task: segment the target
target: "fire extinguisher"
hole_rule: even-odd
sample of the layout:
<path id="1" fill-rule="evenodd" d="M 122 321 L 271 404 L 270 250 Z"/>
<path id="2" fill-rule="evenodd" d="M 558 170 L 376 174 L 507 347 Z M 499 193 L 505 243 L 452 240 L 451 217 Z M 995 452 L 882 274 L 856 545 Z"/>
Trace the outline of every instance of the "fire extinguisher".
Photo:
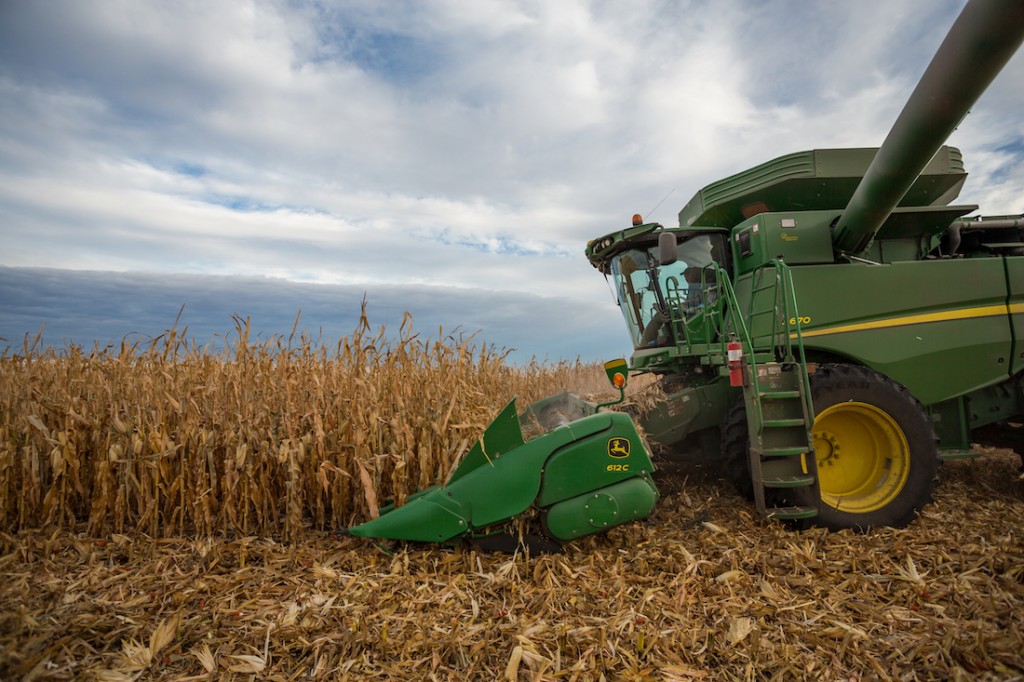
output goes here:
<path id="1" fill-rule="evenodd" d="M 743 372 L 743 354 L 741 344 L 733 337 L 727 344 L 728 365 L 730 377 L 730 385 L 734 387 L 740 387 L 744 385 Z"/>

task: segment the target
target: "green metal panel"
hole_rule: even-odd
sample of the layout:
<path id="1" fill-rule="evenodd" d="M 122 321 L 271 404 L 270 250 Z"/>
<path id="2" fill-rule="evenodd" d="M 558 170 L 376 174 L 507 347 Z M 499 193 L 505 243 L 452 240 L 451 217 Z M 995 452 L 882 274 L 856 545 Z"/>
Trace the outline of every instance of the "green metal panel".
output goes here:
<path id="1" fill-rule="evenodd" d="M 943 233 L 954 220 L 977 209 L 978 205 L 964 204 L 945 206 L 916 206 L 895 209 L 887 218 L 879 230 L 877 240 L 918 239 L 923 236 L 930 237 Z M 913 259 L 919 259 L 923 256 L 919 255 Z"/>
<path id="2" fill-rule="evenodd" d="M 587 493 L 557 504 L 549 509 L 546 516 L 546 524 L 549 532 L 556 538 L 565 541 L 602 531 L 627 522 L 644 518 L 649 515 L 658 499 L 658 493 L 649 476 L 637 476 Z"/>
<path id="3" fill-rule="evenodd" d="M 967 396 L 967 418 L 971 429 L 976 428 L 1024 414 L 1024 382 L 1019 377 L 1017 381 L 1006 381 L 1000 384 L 984 388 Z"/>
<path id="4" fill-rule="evenodd" d="M 1011 353 L 1012 361 L 1010 370 L 1013 375 L 1024 371 L 1024 256 L 1005 257 L 1008 286 L 1009 290 L 1008 305 L 1013 332 L 1014 344 Z"/>
<path id="5" fill-rule="evenodd" d="M 1006 309 L 1006 276 L 1001 258 L 981 258 L 905 262 L 874 266 L 858 264 L 796 267 L 792 269 L 803 329 L 804 345 L 808 352 L 820 350 L 853 359 L 899 381 L 924 404 L 933 404 L 1007 379 L 1013 339 Z M 750 275 L 736 281 L 737 298 L 742 302 L 750 299 Z"/>
<path id="6" fill-rule="evenodd" d="M 477 468 L 491 461 L 494 457 L 523 445 L 523 440 L 521 428 L 516 408 L 516 400 L 512 399 L 491 424 L 449 478 L 449 484 L 453 483 Z"/>
<path id="7" fill-rule="evenodd" d="M 758 213 L 797 210 L 843 209 L 848 203 L 878 150 L 874 148 L 854 148 L 850 149 L 823 149 L 800 152 L 777 158 L 708 185 L 699 191 L 679 213 L 679 225 L 731 227 Z M 904 206 L 946 203 L 955 198 L 966 177 L 960 150 L 944 145 L 929 162 L 900 204 Z"/>
<path id="8" fill-rule="evenodd" d="M 542 507 L 618 482 L 626 478 L 652 472 L 653 466 L 646 450 L 629 416 L 623 413 L 605 412 L 600 415 L 607 426 L 599 432 L 595 430 L 590 432 L 587 438 L 577 437 L 576 441 L 555 453 L 545 465 L 543 483 L 535 505 Z M 578 422 L 564 427 L 576 432 Z"/>
<path id="9" fill-rule="evenodd" d="M 349 530 L 352 535 L 415 541 L 438 542 L 448 540 L 471 530 L 509 520 L 530 507 L 540 487 L 543 464 L 552 451 L 573 440 L 567 429 L 560 429 L 501 455 L 496 452 L 487 463 L 478 466 L 446 486 L 436 488 L 424 495 L 375 519 Z"/>
<path id="10" fill-rule="evenodd" d="M 748 273 L 780 256 L 789 265 L 832 263 L 834 259 L 831 238 L 831 225 L 840 212 L 834 211 L 799 211 L 761 214 L 742 222 L 733 229 L 730 241 L 735 273 L 739 275 Z M 938 239 L 954 220 L 976 209 L 975 205 L 907 207 L 894 210 L 880 228 L 877 239 L 870 250 L 865 254 L 866 258 L 880 262 L 892 262 L 904 260 L 921 260 L 936 246 Z"/>
<path id="11" fill-rule="evenodd" d="M 579 439 L 609 429 L 610 419 L 607 414 L 599 414 L 573 422 L 570 426 L 558 428 L 545 436 L 532 440 L 521 447 L 493 460 L 493 466 L 480 467 L 460 481 L 446 486 L 445 491 L 463 502 L 470 508 L 472 526 L 478 528 L 503 521 L 526 510 L 536 498 L 540 487 L 544 463 L 553 452 Z"/>
<path id="12" fill-rule="evenodd" d="M 772 213 L 759 215 L 743 222 L 733 230 L 731 244 L 735 272 L 740 274 L 749 272 L 782 255 L 787 264 L 832 263 L 833 256 L 829 223 L 835 216 L 835 212 L 797 212 L 789 214 L 785 213 Z"/>
<path id="13" fill-rule="evenodd" d="M 729 386 L 729 382 L 716 379 L 703 385 L 677 388 L 667 395 L 665 400 L 644 412 L 641 419 L 645 433 L 652 440 L 663 445 L 671 445 L 679 443 L 689 435 L 707 429 L 716 428 L 724 421 L 730 406 L 740 394 L 740 390 Z"/>
<path id="14" fill-rule="evenodd" d="M 360 537 L 374 537 L 408 541 L 433 542 L 442 542 L 467 532 L 468 526 L 469 511 L 457 500 L 444 494 L 436 485 L 415 500 L 397 508 L 389 506 L 381 510 L 381 515 L 377 518 L 347 530 L 349 534 Z"/>
<path id="15" fill-rule="evenodd" d="M 972 447 L 963 397 L 961 396 L 929 406 L 929 410 L 935 430 L 940 442 L 940 449 L 960 451 L 968 450 Z"/>

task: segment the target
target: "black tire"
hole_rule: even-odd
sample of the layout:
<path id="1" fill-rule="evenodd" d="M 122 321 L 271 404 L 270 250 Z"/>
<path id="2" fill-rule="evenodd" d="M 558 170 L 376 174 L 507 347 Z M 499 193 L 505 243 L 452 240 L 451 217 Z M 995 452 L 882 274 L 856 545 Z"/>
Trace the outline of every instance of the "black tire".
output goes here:
<path id="1" fill-rule="evenodd" d="M 744 399 L 741 395 L 731 406 L 721 431 L 721 450 L 726 468 L 726 474 L 738 493 L 747 500 L 753 502 L 755 498 L 749 455 L 750 440 Z M 788 506 L 796 503 L 786 500 L 783 491 L 776 489 L 765 489 L 765 502 L 768 507 L 779 506 Z M 797 522 L 790 522 L 795 527 L 802 528 L 807 525 L 801 520 Z"/>
<path id="2" fill-rule="evenodd" d="M 740 495 L 749 501 L 754 501 L 754 493 L 749 460 L 749 436 L 744 399 L 741 395 L 731 406 L 721 429 L 721 452 L 726 469 L 725 474 Z"/>
<path id="3" fill-rule="evenodd" d="M 816 454 L 821 499 L 815 524 L 833 529 L 851 528 L 862 529 L 883 526 L 902 527 L 913 521 L 918 511 L 930 502 L 938 471 L 938 440 L 924 408 L 904 387 L 883 375 L 864 367 L 846 364 L 825 364 L 811 375 L 811 391 L 816 417 L 812 431 Z M 796 504 L 810 505 L 817 501 L 808 499 L 812 489 L 796 488 L 790 492 Z"/>

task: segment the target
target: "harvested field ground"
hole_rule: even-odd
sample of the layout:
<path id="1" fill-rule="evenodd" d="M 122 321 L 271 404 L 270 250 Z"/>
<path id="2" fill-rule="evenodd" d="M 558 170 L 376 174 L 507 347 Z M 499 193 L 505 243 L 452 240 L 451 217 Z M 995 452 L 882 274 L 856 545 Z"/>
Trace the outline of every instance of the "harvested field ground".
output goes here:
<path id="1" fill-rule="evenodd" d="M 718 467 L 656 458 L 662 499 L 651 519 L 569 544 L 564 554 L 540 556 L 484 554 L 467 548 L 380 547 L 335 533 L 372 515 L 381 500 L 405 496 L 445 476 L 512 394 L 525 404 L 568 387 L 579 394 L 608 389 L 601 367 L 574 364 L 509 366 L 501 354 L 457 333 L 424 340 L 404 318 L 396 341 L 371 331 L 365 316 L 356 330 L 331 350 L 303 338 L 249 342 L 249 322 L 239 320 L 233 345 L 218 355 L 186 345 L 174 329 L 144 348 L 137 342 L 114 348 L 36 352 L 27 339 L 21 355 L 0 353 L 0 680 L 303 679 L 499 680 L 1024 679 L 1024 486 L 1018 457 L 1006 450 L 982 450 L 980 460 L 944 464 L 935 500 L 910 528 L 861 534 L 793 531 L 761 518 L 721 480 Z M 640 410 L 650 397 L 640 380 L 629 389 Z"/>
<path id="2" fill-rule="evenodd" d="M 310 528 L 302 540 L 284 544 L 264 538 L 179 539 L 114 534 L 96 538 L 63 530 L 0 535 L 0 679 L 379 679 L 494 680 L 1017 679 L 1024 679 L 1024 489 L 1019 458 L 1008 451 L 985 450 L 979 460 L 944 464 L 935 501 L 910 528 L 867 533 L 794 532 L 754 516 L 751 506 L 699 468 L 659 463 L 663 499 L 650 520 L 570 544 L 564 554 L 535 557 L 483 554 L 469 549 L 398 548 L 392 556 L 368 543 Z"/>

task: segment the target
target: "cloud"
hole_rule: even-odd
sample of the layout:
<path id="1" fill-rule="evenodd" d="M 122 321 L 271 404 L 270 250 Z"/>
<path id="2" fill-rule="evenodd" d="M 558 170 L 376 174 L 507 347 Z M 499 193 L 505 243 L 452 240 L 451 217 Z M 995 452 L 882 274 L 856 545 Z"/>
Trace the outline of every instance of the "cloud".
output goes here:
<path id="1" fill-rule="evenodd" d="M 878 145 L 960 8 L 961 0 L 910 0 L 898 3 L 701 1 L 610 3 L 584 1 L 293 2 L 271 1 L 158 3 L 123 0 L 95 6 L 74 2 L 0 3 L 0 264 L 19 267 L 256 277 L 361 287 L 447 287 L 484 296 L 555 297 L 586 310 L 608 310 L 608 292 L 582 254 L 587 241 L 624 226 L 634 212 L 669 225 L 692 194 L 709 182 L 788 152 L 821 147 Z M 1024 207 L 1024 58 L 1019 53 L 953 136 L 972 174 L 962 196 L 990 213 L 1019 213 Z"/>
<path id="2" fill-rule="evenodd" d="M 375 330 L 382 325 L 393 339 L 407 312 L 412 316 L 413 330 L 436 340 L 440 328 L 445 335 L 474 336 L 474 342 L 510 351 L 511 361 L 579 359 L 590 362 L 628 353 L 628 338 L 610 298 L 602 306 L 585 306 L 566 298 L 426 285 L 414 286 L 386 285 L 371 287 L 295 283 L 267 277 L 95 272 L 37 268 L 0 268 L 0 346 L 19 353 L 26 336 L 30 341 L 40 330 L 45 344 L 62 347 L 72 343 L 90 349 L 94 343 L 117 345 L 125 338 L 147 342 L 175 326 L 199 345 L 219 349 L 235 331 L 235 318 L 251 320 L 252 339 L 289 338 L 298 318 L 297 332 L 329 348 L 356 329 L 363 300 L 367 302 L 370 321 Z"/>

